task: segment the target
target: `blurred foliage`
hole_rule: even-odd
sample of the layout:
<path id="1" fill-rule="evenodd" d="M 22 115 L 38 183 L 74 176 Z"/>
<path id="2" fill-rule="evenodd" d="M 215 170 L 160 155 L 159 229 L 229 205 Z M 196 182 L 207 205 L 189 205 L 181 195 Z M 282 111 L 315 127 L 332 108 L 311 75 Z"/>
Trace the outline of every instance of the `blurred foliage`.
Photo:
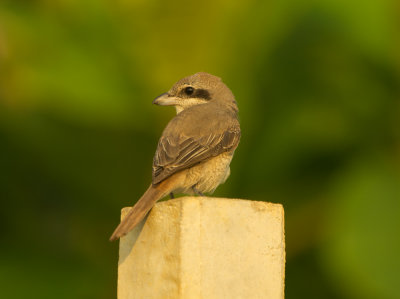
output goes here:
<path id="1" fill-rule="evenodd" d="M 110 244 L 107 239 L 118 222 L 120 208 L 133 204 L 150 182 L 152 157 L 162 128 L 174 114 L 173 109 L 152 106 L 150 101 L 182 77 L 200 71 L 206 71 L 222 77 L 235 94 L 239 104 L 243 136 L 233 161 L 231 178 L 217 190 L 216 195 L 284 203 L 286 213 L 287 263 L 286 298 L 400 298 L 397 283 L 400 277 L 400 57 L 400 4 L 393 0 L 367 1 L 324 0 L 320 1 L 188 1 L 66 0 L 1 0 L 0 5 L 0 186 L 1 211 L 0 280 L 3 298 L 114 298 L 116 293 L 117 243 Z"/>

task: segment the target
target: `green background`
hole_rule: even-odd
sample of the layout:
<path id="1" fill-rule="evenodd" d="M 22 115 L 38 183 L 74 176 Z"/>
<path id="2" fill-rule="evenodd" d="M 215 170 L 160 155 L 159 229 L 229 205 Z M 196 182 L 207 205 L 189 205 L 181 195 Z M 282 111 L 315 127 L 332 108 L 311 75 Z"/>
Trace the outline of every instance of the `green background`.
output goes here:
<path id="1" fill-rule="evenodd" d="M 232 173 L 228 181 L 217 190 L 214 195 L 282 203 L 285 207 L 287 251 L 286 278 L 286 298 L 400 298 L 400 61 L 400 3 L 394 0 L 365 1 L 357 0 L 206 1 L 52 0 L 21 1 L 1 0 L 0 6 L 0 297 L 8 298 L 116 298 L 118 242 L 109 243 L 108 238 L 117 224 L 121 207 L 132 205 L 150 184 L 152 158 L 162 129 L 175 113 L 173 109 L 151 105 L 152 99 L 170 88 L 178 79 L 199 71 L 206 71 L 222 77 L 235 94 L 240 108 L 242 139 L 231 165 Z"/>

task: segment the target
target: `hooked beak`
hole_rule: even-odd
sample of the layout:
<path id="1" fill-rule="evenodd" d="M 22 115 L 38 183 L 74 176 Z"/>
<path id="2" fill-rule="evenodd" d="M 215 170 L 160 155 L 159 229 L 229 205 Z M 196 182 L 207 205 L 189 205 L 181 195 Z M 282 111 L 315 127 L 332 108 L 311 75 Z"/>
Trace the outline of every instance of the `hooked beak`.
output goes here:
<path id="1" fill-rule="evenodd" d="M 171 96 L 167 93 L 164 93 L 154 99 L 152 103 L 157 105 L 166 106 L 172 106 L 177 104 L 177 98 L 173 96 Z"/>

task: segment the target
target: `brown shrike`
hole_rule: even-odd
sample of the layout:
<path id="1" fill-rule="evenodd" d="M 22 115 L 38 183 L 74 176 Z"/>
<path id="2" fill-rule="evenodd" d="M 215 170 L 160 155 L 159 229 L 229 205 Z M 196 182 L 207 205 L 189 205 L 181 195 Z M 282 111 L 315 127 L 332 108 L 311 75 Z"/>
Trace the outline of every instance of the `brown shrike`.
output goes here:
<path id="1" fill-rule="evenodd" d="M 111 236 L 110 240 L 115 240 L 125 235 L 137 225 L 146 215 L 157 201 L 171 193 L 172 198 L 174 193 L 181 193 L 203 195 L 203 193 L 212 193 L 220 184 L 225 182 L 230 173 L 230 164 L 235 150 L 238 145 L 241 133 L 238 118 L 238 108 L 233 93 L 218 77 L 202 72 L 178 80 L 168 92 L 161 95 L 154 100 L 154 104 L 165 106 L 175 106 L 177 114 L 168 124 L 162 134 L 153 160 L 152 177 L 151 185 L 122 221 Z"/>

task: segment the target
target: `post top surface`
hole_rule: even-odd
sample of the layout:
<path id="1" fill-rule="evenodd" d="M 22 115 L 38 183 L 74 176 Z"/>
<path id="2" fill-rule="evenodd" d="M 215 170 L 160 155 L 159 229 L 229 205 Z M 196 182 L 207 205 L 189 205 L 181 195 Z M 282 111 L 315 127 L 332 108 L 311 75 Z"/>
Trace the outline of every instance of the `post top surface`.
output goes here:
<path id="1" fill-rule="evenodd" d="M 218 205 L 223 204 L 227 204 L 227 203 L 231 204 L 238 205 L 250 206 L 257 211 L 272 210 L 277 210 L 283 213 L 284 211 L 282 204 L 263 201 L 259 201 L 243 199 L 231 198 L 216 197 L 198 196 L 183 196 L 178 198 L 161 201 L 156 203 L 155 206 L 160 208 L 164 205 L 170 205 L 183 204 L 193 202 L 197 202 L 210 204 L 214 203 Z M 125 207 L 121 209 L 123 214 L 127 212 L 131 207 Z"/>

